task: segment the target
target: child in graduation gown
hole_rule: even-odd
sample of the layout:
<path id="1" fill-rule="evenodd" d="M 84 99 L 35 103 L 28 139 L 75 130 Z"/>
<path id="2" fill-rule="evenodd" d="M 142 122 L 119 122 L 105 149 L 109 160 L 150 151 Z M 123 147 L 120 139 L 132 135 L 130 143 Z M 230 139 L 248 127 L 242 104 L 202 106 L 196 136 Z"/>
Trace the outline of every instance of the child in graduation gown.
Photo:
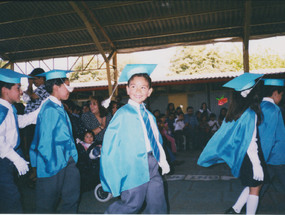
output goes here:
<path id="1" fill-rule="evenodd" d="M 242 185 L 245 187 L 236 204 L 241 205 L 247 204 L 247 214 L 255 214 L 259 198 L 259 191 L 263 183 L 266 172 L 265 164 L 261 148 L 257 127 L 260 123 L 262 118 L 262 113 L 260 108 L 261 94 L 259 88 L 259 81 L 262 75 L 246 73 L 225 84 L 224 87 L 234 88 L 229 109 L 225 119 L 221 127 L 209 141 L 198 160 L 198 164 L 205 167 L 210 166 L 214 164 L 226 162 L 229 166 L 233 175 L 240 178 Z M 240 213 L 235 205 L 225 212 L 227 213 Z"/>
<path id="2" fill-rule="evenodd" d="M 280 102 L 284 94 L 284 79 L 264 79 L 263 96 L 263 100 L 261 104 L 261 109 L 263 113 L 264 117 L 263 121 L 258 127 L 260 135 L 262 149 L 264 154 L 265 162 L 267 163 L 267 167 L 270 179 L 270 183 L 264 185 L 261 191 L 261 197 L 263 196 L 264 192 L 268 189 L 274 178 L 278 178 L 284 193 L 285 189 L 285 129 L 284 122 L 281 111 L 278 105 Z"/>
<path id="3" fill-rule="evenodd" d="M 47 100 L 43 105 L 38 117 L 34 136 L 30 151 L 30 158 L 32 167 L 36 167 L 37 171 L 36 192 L 36 209 L 37 213 L 55 213 L 57 210 L 56 206 L 61 198 L 61 213 L 76 213 L 77 210 L 80 192 L 80 175 L 76 165 L 78 159 L 78 155 L 72 133 L 72 129 L 70 120 L 61 101 L 63 100 L 67 100 L 72 89 L 69 85 L 69 81 L 66 77 L 66 71 L 62 70 L 52 70 L 46 73 L 40 75 L 46 75 L 46 88 L 50 95 Z"/>
<path id="4" fill-rule="evenodd" d="M 17 116 L 17 110 L 13 104 L 19 102 L 20 102 L 20 95 L 22 94 L 21 85 L 21 78 L 30 76 L 21 74 L 9 69 L 0 69 L 0 141 L 0 213 L 23 213 L 22 209 L 19 190 L 14 181 L 14 170 L 17 169 L 19 176 L 24 175 L 29 171 L 28 162 L 23 159 L 20 147 L 20 143 L 19 128 L 23 128 L 30 124 L 35 124 L 39 110 L 26 114 Z"/>
<path id="5" fill-rule="evenodd" d="M 111 192 L 114 197 L 121 195 L 120 199 L 111 204 L 105 213 L 117 213 L 121 214 L 132 213 L 137 213 L 141 208 L 145 200 L 146 202 L 145 213 L 166 213 L 167 211 L 163 182 L 158 170 L 158 164 L 162 169 L 162 174 L 168 173 L 170 169 L 164 152 L 162 146 L 162 139 L 159 133 L 154 116 L 144 106 L 143 102 L 150 96 L 152 91 L 151 82 L 149 75 L 157 65 L 148 64 L 144 65 L 132 65 L 130 64 L 125 67 L 119 80 L 120 82 L 125 81 L 129 81 L 126 90 L 130 98 L 127 104 L 122 107 L 116 112 L 107 128 L 103 141 L 101 155 L 100 177 L 103 189 L 107 192 Z M 147 126 L 143 120 L 143 116 L 140 111 L 140 106 L 142 106 L 144 112 L 148 118 L 154 135 L 147 132 Z M 155 137 L 155 145 L 151 145 L 150 141 L 154 139 L 149 136 Z"/>

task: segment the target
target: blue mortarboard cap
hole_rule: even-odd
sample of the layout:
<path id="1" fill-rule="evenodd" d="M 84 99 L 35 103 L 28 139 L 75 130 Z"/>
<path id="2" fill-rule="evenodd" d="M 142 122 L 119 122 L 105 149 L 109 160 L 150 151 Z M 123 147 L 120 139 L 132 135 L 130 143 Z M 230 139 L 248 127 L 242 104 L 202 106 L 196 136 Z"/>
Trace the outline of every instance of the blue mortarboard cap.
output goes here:
<path id="1" fill-rule="evenodd" d="M 262 74 L 255 74 L 249 73 L 245 73 L 235 78 L 223 85 L 223 87 L 233 88 L 236 91 L 243 91 L 248 89 L 254 86 L 255 84 L 255 80 L 262 77 L 264 75 Z"/>
<path id="2" fill-rule="evenodd" d="M 68 77 L 65 75 L 70 72 L 74 72 L 70 70 L 51 70 L 49 71 L 35 76 L 45 76 L 46 78 L 46 80 L 48 80 L 60 78 L 64 78 Z"/>
<path id="3" fill-rule="evenodd" d="M 284 79 L 263 79 L 264 81 L 264 85 L 271 86 L 282 86 L 280 87 L 284 86 Z"/>
<path id="4" fill-rule="evenodd" d="M 121 76 L 120 74 L 119 82 L 126 82 L 135 74 L 143 73 L 147 73 L 149 75 L 153 72 L 157 65 L 158 64 L 127 64 L 122 71 Z"/>
<path id="5" fill-rule="evenodd" d="M 9 69 L 0 69 L 0 81 L 2 81 L 8 83 L 12 83 L 16 84 L 21 82 L 21 78 L 25 77 L 27 78 L 31 78 L 30 76 L 22 74 L 19 73 Z"/>

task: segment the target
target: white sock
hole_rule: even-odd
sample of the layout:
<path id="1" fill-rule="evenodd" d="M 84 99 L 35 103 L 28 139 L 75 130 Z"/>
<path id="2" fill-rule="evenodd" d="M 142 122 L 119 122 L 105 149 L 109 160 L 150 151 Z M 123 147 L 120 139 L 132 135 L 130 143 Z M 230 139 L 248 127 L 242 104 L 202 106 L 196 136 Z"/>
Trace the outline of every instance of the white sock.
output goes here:
<path id="1" fill-rule="evenodd" d="M 245 187 L 243 191 L 241 193 L 238 199 L 232 208 L 234 209 L 236 213 L 240 213 L 241 210 L 247 201 L 248 200 L 249 192 L 249 187 Z"/>
<path id="2" fill-rule="evenodd" d="M 253 195 L 249 195 L 248 197 L 246 209 L 246 214 L 255 214 L 256 212 L 256 211 L 258 204 L 259 200 L 259 196 Z"/>

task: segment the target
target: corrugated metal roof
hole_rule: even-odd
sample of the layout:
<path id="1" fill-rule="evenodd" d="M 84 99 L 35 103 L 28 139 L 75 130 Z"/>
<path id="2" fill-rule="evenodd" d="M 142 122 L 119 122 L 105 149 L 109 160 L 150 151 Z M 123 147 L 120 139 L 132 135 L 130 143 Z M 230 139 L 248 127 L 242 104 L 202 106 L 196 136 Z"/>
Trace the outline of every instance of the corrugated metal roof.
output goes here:
<path id="1" fill-rule="evenodd" d="M 241 41 L 244 33 L 245 7 L 247 1 L 251 3 L 247 9 L 250 13 L 250 39 L 267 37 L 285 34 L 285 1 L 281 0 L 268 1 L 262 0 L 258 1 L 232 0 L 181 0 L 177 1 L 169 0 L 147 0 L 145 1 L 76 1 L 72 2 L 66 1 L 12 1 L 0 2 L 0 12 L 1 16 L 0 25 L 0 57 L 5 60 L 19 62 L 59 57 L 84 55 L 100 53 L 90 34 L 90 30 L 94 32 L 104 50 L 107 54 L 114 50 L 120 53 L 162 48 L 178 45 L 209 43 L 218 38 L 232 37 L 232 41 Z M 76 5 L 86 18 L 85 23 L 71 4 Z M 86 21 L 91 25 L 91 29 L 87 28 Z"/>
<path id="2" fill-rule="evenodd" d="M 167 76 L 161 77 L 152 77 L 152 82 L 154 86 L 157 85 L 161 83 L 181 82 L 202 81 L 212 80 L 229 79 L 239 76 L 240 75 L 244 73 L 242 72 L 222 72 L 220 73 L 208 73 L 204 74 L 186 75 Z M 103 80 L 105 81 L 99 81 L 79 83 L 71 83 L 71 86 L 75 87 L 75 89 L 92 88 L 97 88 L 108 87 L 108 83 L 107 80 Z M 254 70 L 250 72 L 252 73 L 268 75 L 280 75 L 280 74 L 284 75 L 285 73 L 285 68 L 282 68 L 278 69 L 268 69 Z M 124 85 L 127 83 L 119 83 L 119 85 Z M 112 82 L 112 85 L 114 85 L 114 82 Z"/>

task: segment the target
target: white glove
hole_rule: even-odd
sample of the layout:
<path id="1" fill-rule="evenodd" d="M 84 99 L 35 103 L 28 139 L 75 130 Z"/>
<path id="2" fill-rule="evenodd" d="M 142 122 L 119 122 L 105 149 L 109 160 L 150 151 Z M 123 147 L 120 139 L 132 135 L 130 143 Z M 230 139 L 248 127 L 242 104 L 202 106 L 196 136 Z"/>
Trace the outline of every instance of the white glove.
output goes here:
<path id="1" fill-rule="evenodd" d="M 254 165 L 253 166 L 253 179 L 257 180 L 258 181 L 263 181 L 264 177 L 263 169 L 262 168 L 260 164 L 256 165 L 258 164 Z"/>
<path id="2" fill-rule="evenodd" d="M 162 175 L 166 174 L 170 172 L 170 167 L 167 162 L 167 165 L 162 165 L 161 167 L 162 171 Z"/>
<path id="3" fill-rule="evenodd" d="M 253 134 L 252 139 L 247 150 L 247 153 L 252 164 L 253 172 L 253 179 L 257 180 L 258 181 L 263 181 L 264 177 L 264 173 L 262 167 L 261 168 L 261 163 L 259 159 L 258 153 L 258 149 L 256 135 L 256 122 L 255 124 L 255 128 Z M 257 119 L 256 119 L 257 117 L 255 115 L 255 123 Z"/>
<path id="4" fill-rule="evenodd" d="M 23 175 L 27 173 L 29 171 L 29 167 L 28 166 L 29 162 L 26 161 L 14 151 L 11 151 L 6 157 L 14 164 L 18 171 L 19 175 Z"/>
<path id="5" fill-rule="evenodd" d="M 19 175 L 24 175 L 29 171 L 29 167 L 28 166 L 29 162 L 25 161 L 24 159 L 20 157 L 19 159 L 18 159 L 14 162 L 13 162 L 16 167 L 18 171 Z"/>

